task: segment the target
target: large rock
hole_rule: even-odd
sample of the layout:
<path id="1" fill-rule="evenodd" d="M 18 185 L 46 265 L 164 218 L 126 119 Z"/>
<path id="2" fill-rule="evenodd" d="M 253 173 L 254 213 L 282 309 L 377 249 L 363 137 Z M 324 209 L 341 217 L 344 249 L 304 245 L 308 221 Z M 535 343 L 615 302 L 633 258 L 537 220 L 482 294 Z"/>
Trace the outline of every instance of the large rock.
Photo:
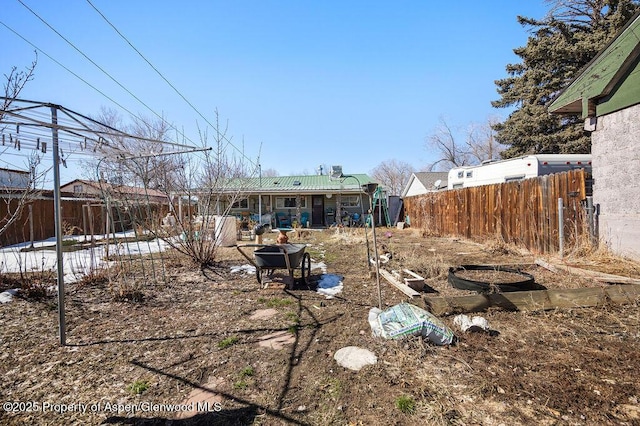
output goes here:
<path id="1" fill-rule="evenodd" d="M 334 355 L 334 358 L 339 365 L 346 368 L 357 371 L 367 365 L 373 365 L 377 363 L 377 358 L 375 354 L 367 349 L 361 348 L 354 346 L 350 346 L 339 349 Z"/>

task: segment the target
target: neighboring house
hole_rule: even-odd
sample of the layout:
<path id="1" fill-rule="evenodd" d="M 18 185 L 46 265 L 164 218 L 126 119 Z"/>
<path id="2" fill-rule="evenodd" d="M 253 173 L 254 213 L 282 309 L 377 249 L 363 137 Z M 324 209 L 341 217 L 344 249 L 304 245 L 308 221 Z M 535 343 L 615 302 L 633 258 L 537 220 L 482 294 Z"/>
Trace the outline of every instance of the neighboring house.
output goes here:
<path id="1" fill-rule="evenodd" d="M 60 190 L 64 193 L 72 193 L 75 197 L 94 198 L 103 198 L 106 194 L 115 199 L 126 200 L 138 202 L 148 202 L 152 204 L 169 204 L 166 194 L 156 190 L 123 185 L 113 185 L 109 183 L 77 179 L 60 186 Z"/>
<path id="2" fill-rule="evenodd" d="M 343 224 L 363 223 L 363 216 L 370 208 L 369 197 L 361 186 L 369 184 L 376 184 L 367 174 L 343 175 L 339 174 L 333 176 L 323 175 L 287 176 L 243 178 L 233 179 L 221 189 L 223 193 L 234 194 L 235 201 L 232 206 L 224 205 L 211 207 L 219 213 L 230 206 L 230 213 L 239 216 L 249 216 L 255 220 L 270 224 L 275 227 L 292 226 L 296 224 L 319 227 L 330 226 L 342 219 Z"/>
<path id="3" fill-rule="evenodd" d="M 447 188 L 447 184 L 448 172 L 416 172 L 412 174 L 401 195 L 402 198 L 410 196 L 422 195 L 431 192 L 442 190 Z"/>
<path id="4" fill-rule="evenodd" d="M 104 182 L 77 179 L 61 186 L 62 201 L 75 201 L 85 204 L 84 210 L 91 208 L 98 210 L 91 216 L 98 217 L 98 212 L 103 212 L 106 207 L 110 207 L 108 216 L 104 216 L 99 220 L 105 224 L 96 225 L 92 228 L 95 233 L 100 229 L 104 230 L 106 225 L 113 232 L 123 232 L 132 229 L 135 225 L 154 226 L 160 223 L 162 217 L 170 210 L 169 199 L 166 194 L 156 190 L 124 185 L 114 185 Z M 63 221 L 70 224 L 81 223 L 87 219 L 83 210 L 63 209 L 62 214 Z"/>
<path id="5" fill-rule="evenodd" d="M 26 171 L 12 169 L 0 168 L 0 189 L 6 189 L 4 190 L 15 189 L 27 189 L 30 184 L 30 172 Z"/>
<path id="6" fill-rule="evenodd" d="M 623 30 L 585 67 L 577 78 L 554 101 L 549 108 L 550 112 L 560 114 L 580 114 L 585 121 L 585 130 L 592 132 L 593 182 L 594 203 L 599 207 L 599 236 L 616 253 L 640 259 L 640 186 L 634 172 L 640 168 L 640 13 L 634 16 Z"/>

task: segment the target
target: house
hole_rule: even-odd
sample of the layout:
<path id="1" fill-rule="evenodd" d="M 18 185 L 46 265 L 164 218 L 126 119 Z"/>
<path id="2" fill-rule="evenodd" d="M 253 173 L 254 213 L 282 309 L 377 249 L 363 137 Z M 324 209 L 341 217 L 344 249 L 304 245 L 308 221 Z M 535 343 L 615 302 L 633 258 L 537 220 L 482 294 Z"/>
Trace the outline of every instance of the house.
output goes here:
<path id="1" fill-rule="evenodd" d="M 580 114 L 584 121 L 584 129 L 592 133 L 593 181 L 593 200 L 598 209 L 599 238 L 618 254 L 640 259 L 640 185 L 633 172 L 640 168 L 640 13 L 637 13 L 630 21 L 606 47 L 600 51 L 578 76 L 549 106 L 550 113 L 563 114 Z"/>
<path id="2" fill-rule="evenodd" d="M 424 194 L 430 192 L 438 191 L 447 188 L 448 172 L 414 172 L 410 177 L 401 194 L 401 198 Z"/>
<path id="3" fill-rule="evenodd" d="M 230 214 L 240 217 L 249 217 L 257 222 L 268 223 L 275 227 L 287 227 L 299 224 L 305 227 L 324 227 L 339 223 L 355 225 L 364 223 L 364 216 L 370 208 L 369 195 L 362 189 L 368 185 L 378 186 L 367 174 L 344 175 L 340 173 L 330 175 L 313 175 L 237 178 L 227 182 L 221 192 L 234 195 L 231 205 L 212 205 L 213 215 L 230 208 Z"/>
<path id="4" fill-rule="evenodd" d="M 72 194 L 77 197 L 92 198 L 104 198 L 107 194 L 115 200 L 128 200 L 132 202 L 148 202 L 151 204 L 168 204 L 169 202 L 166 194 L 156 190 L 124 185 L 114 185 L 110 183 L 78 179 L 76 179 L 61 186 L 60 189 L 62 193 Z"/>
<path id="5" fill-rule="evenodd" d="M 4 168 L 0 168 L 0 189 L 6 190 L 17 189 L 28 189 L 31 183 L 31 179 L 30 172 L 21 170 L 9 169 Z"/>
<path id="6" fill-rule="evenodd" d="M 62 201 L 72 205 L 74 200 L 85 205 L 80 209 L 63 209 L 63 220 L 69 224 L 86 222 L 89 209 L 93 212 L 90 216 L 100 222 L 91 228 L 95 231 L 106 226 L 113 232 L 124 232 L 130 230 L 137 224 L 141 224 L 152 227 L 160 223 L 161 219 L 170 209 L 169 197 L 160 191 L 152 189 L 123 185 L 115 185 L 105 182 L 77 179 L 60 186 Z M 102 214 L 108 210 L 108 215 Z"/>

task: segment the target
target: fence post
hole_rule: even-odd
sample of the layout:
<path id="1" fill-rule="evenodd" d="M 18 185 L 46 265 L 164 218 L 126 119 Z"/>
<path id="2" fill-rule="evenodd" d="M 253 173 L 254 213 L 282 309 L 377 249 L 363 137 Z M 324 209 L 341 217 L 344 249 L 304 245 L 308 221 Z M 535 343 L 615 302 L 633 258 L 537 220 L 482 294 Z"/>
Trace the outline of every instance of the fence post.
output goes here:
<path id="1" fill-rule="evenodd" d="M 561 259 L 563 257 L 564 249 L 564 214 L 563 199 L 558 197 L 558 225 L 559 247 L 559 255 Z"/>
<path id="2" fill-rule="evenodd" d="M 29 218 L 28 216 L 29 221 L 30 239 L 30 248 L 34 248 L 34 235 L 33 214 L 33 205 L 31 202 L 28 206 L 29 214 Z"/>
<path id="3" fill-rule="evenodd" d="M 589 238 L 590 243 L 592 247 L 596 247 L 597 237 L 595 227 L 594 209 L 593 198 L 592 196 L 586 196 L 586 205 L 588 226 Z"/>

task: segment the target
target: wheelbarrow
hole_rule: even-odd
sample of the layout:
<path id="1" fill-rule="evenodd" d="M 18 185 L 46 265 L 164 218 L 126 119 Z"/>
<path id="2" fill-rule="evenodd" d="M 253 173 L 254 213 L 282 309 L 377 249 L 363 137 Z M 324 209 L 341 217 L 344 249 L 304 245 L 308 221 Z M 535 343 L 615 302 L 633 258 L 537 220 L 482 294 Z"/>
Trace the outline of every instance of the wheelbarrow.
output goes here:
<path id="1" fill-rule="evenodd" d="M 265 275 L 272 275 L 276 269 L 287 269 L 289 276 L 290 289 L 295 281 L 294 270 L 299 268 L 301 272 L 301 280 L 307 285 L 310 276 L 311 264 L 310 254 L 305 252 L 306 244 L 274 244 L 270 245 L 258 244 L 246 244 L 236 246 L 238 250 L 256 269 L 256 276 L 258 283 L 262 285 L 262 282 Z M 253 260 L 249 255 L 242 250 L 246 248 L 254 248 L 253 255 Z"/>

